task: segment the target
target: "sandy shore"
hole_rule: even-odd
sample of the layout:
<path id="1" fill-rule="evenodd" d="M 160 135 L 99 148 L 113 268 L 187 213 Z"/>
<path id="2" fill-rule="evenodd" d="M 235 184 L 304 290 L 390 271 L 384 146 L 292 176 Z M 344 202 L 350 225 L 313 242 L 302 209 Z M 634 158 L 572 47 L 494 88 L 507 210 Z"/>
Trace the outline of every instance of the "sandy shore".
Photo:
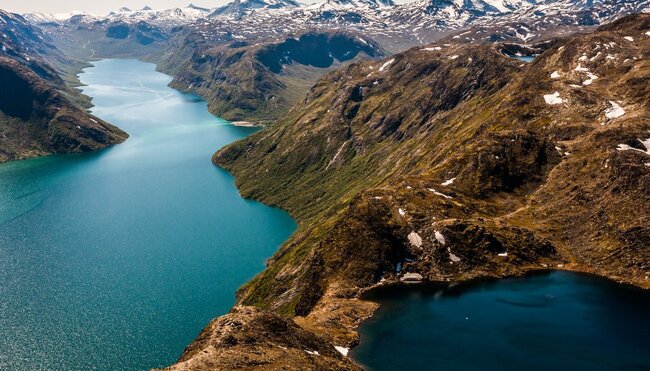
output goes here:
<path id="1" fill-rule="evenodd" d="M 230 123 L 233 124 L 231 125 L 242 127 L 260 127 L 264 126 L 263 124 L 259 122 L 239 121 L 234 121 Z"/>

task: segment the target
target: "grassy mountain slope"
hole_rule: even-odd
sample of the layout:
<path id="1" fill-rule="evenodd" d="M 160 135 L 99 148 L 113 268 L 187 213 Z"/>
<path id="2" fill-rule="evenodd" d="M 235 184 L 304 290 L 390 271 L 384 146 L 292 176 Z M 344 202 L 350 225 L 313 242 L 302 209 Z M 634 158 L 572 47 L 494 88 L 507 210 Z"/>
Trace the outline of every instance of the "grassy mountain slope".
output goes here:
<path id="1" fill-rule="evenodd" d="M 644 287 L 649 287 L 650 263 L 650 143 L 649 90 L 650 14 L 626 17 L 595 32 L 560 40 L 530 64 L 503 56 L 500 45 L 484 46 L 440 43 L 413 49 L 381 61 L 350 65 L 321 79 L 302 102 L 281 118 L 276 125 L 218 151 L 212 160 L 235 174 L 242 194 L 289 210 L 300 221 L 300 229 L 269 262 L 268 268 L 239 291 L 239 301 L 295 317 L 302 326 L 320 333 L 339 344 L 352 344 L 357 340 L 352 328 L 373 309 L 354 299 L 360 291 L 384 279 L 398 279 L 407 271 L 434 280 L 462 280 L 476 277 L 513 275 L 553 267 L 588 271 Z"/>
<path id="2" fill-rule="evenodd" d="M 74 63 L 65 58 L 55 46 L 50 36 L 41 30 L 31 25 L 21 16 L 0 10 L 0 92 L 0 162 L 57 153 L 83 152 L 99 149 L 125 140 L 128 134 L 88 113 L 80 106 L 89 103 L 79 92 L 67 86 L 60 73 L 67 68 L 73 68 Z"/>
<path id="3" fill-rule="evenodd" d="M 260 41 L 254 44 L 238 41 L 207 47 L 199 42 L 197 47 L 193 40 L 190 60 L 179 69 L 175 56 L 171 56 L 169 63 L 163 65 L 164 70 L 173 69 L 175 77 L 171 85 L 178 89 L 190 91 L 202 96 L 208 101 L 210 111 L 229 120 L 266 121 L 275 119 L 302 98 L 312 84 L 321 76 L 342 63 L 357 58 L 376 58 L 384 55 L 383 50 L 369 39 L 343 32 L 308 32 L 299 36 L 272 41 Z M 188 54 L 187 48 L 180 47 L 181 54 Z"/>
<path id="4" fill-rule="evenodd" d="M 100 149 L 127 139 L 127 134 L 96 117 L 89 114 L 58 91 L 55 86 L 15 60 L 0 56 L 0 85 L 8 88 L 0 91 L 0 162 L 40 156 L 55 153 L 85 152 Z"/>

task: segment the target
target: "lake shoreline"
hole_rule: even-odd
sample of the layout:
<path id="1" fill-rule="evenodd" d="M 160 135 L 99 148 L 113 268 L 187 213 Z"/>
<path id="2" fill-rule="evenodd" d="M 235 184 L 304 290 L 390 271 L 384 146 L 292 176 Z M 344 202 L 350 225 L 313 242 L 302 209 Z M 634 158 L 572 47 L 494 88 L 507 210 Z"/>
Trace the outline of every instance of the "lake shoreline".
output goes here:
<path id="1" fill-rule="evenodd" d="M 360 345 L 350 350 L 350 357 L 368 369 L 390 369 L 395 366 L 393 357 L 384 356 L 388 353 L 386 347 L 393 343 L 399 349 L 399 340 L 392 341 L 393 337 L 406 341 L 405 336 L 413 337 L 413 341 L 421 338 L 414 334 L 410 335 L 410 331 L 417 332 L 420 327 L 411 322 L 397 325 L 405 315 L 402 311 L 417 304 L 424 306 L 429 301 L 433 303 L 446 297 L 454 303 L 467 295 L 488 295 L 493 288 L 509 285 L 534 286 L 535 281 L 564 280 L 593 283 L 595 292 L 613 290 L 619 295 L 625 294 L 629 301 L 640 304 L 628 305 L 632 309 L 639 305 L 643 307 L 650 304 L 649 291 L 639 286 L 620 283 L 603 276 L 573 269 L 540 269 L 516 276 L 497 278 L 477 278 L 465 281 L 453 282 L 429 281 L 418 284 L 409 284 L 402 282 L 394 282 L 377 285 L 361 294 L 359 299 L 370 301 L 377 304 L 377 308 L 370 317 L 361 322 L 358 329 L 360 336 Z M 533 302 L 522 301 L 518 298 L 513 302 L 497 300 L 495 305 L 511 305 L 522 308 L 517 309 L 517 313 L 527 310 L 533 310 L 543 304 L 538 301 L 539 296 L 531 296 L 527 299 Z M 398 352 L 401 366 L 413 368 L 416 356 L 407 349 L 417 348 L 412 345 Z M 439 360 L 438 367 L 445 368 L 448 361 L 443 358 L 421 354 L 420 358 L 434 358 Z M 423 327 L 429 321 L 435 321 L 436 315 L 431 314 L 431 318 L 425 317 L 416 316 Z M 441 335 L 432 335 L 430 341 L 438 345 L 431 349 L 438 349 Z M 399 331 L 404 326 L 411 326 L 402 330 L 402 336 L 390 332 L 391 336 L 386 337 L 386 331 Z M 462 312 L 457 314 L 466 320 L 479 321 L 481 317 L 475 319 L 469 314 L 466 318 Z M 637 362 L 650 362 L 650 358 L 637 355 Z M 477 312 L 475 305 L 465 308 L 471 312 L 483 313 L 484 308 Z M 572 296 L 565 296 L 561 303 L 573 302 Z M 563 290 L 566 284 L 558 282 L 556 290 Z M 447 310 L 445 305 L 439 304 L 437 312 Z M 619 349 L 619 353 L 614 352 L 611 356 L 624 354 L 628 351 Z M 380 331 L 384 340 L 378 340 L 376 331 Z M 628 323 L 630 329 L 635 329 L 636 325 Z M 609 300 L 610 304 L 619 300 Z M 487 317 L 496 320 L 499 316 L 493 317 Z M 636 310 L 638 315 L 643 309 Z M 457 326 L 464 326 L 459 321 Z M 450 356 L 449 360 L 458 359 Z M 438 329 L 444 333 L 448 330 Z M 486 306 L 490 303 L 482 301 Z M 495 343 L 494 347 L 502 346 Z M 553 300 L 553 295 L 547 299 Z M 622 340 L 621 334 L 617 339 Z M 437 327 L 431 323 L 430 327 Z M 401 361 L 407 361 L 406 365 Z M 528 295 L 528 290 L 524 291 Z M 542 352 L 538 356 L 546 353 Z"/>

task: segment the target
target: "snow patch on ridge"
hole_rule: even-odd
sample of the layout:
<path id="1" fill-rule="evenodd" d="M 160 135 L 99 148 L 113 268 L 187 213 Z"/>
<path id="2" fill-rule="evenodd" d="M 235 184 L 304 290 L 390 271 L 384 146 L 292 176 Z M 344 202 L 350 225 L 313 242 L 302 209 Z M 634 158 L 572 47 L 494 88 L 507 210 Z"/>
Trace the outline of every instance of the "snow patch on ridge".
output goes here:
<path id="1" fill-rule="evenodd" d="M 617 148 L 615 148 L 619 151 L 622 151 L 631 150 L 640 152 L 645 154 L 650 155 L 650 138 L 649 138 L 645 140 L 638 139 L 643 145 L 646 149 L 645 151 L 637 148 L 632 147 L 626 144 L 619 144 Z"/>
<path id="2" fill-rule="evenodd" d="M 454 178 L 456 177 L 452 178 L 440 184 L 443 186 L 447 186 L 453 184 L 453 182 L 454 182 L 456 178 Z"/>
<path id="3" fill-rule="evenodd" d="M 560 96 L 559 91 L 558 93 L 557 91 L 551 94 L 542 95 L 546 103 L 550 105 L 562 104 L 564 101 Z"/>
<path id="4" fill-rule="evenodd" d="M 335 349 L 341 353 L 342 355 L 347 356 L 349 351 L 349 348 L 344 347 L 340 346 L 335 346 Z"/>
<path id="5" fill-rule="evenodd" d="M 380 72 L 383 72 L 385 68 L 391 65 L 395 60 L 394 58 L 393 58 L 383 64 L 379 69 Z"/>
<path id="6" fill-rule="evenodd" d="M 607 109 L 606 108 L 605 114 L 607 118 L 612 119 L 620 117 L 624 115 L 625 113 L 624 109 L 614 101 L 610 101 L 609 104 L 610 102 L 611 107 Z"/>

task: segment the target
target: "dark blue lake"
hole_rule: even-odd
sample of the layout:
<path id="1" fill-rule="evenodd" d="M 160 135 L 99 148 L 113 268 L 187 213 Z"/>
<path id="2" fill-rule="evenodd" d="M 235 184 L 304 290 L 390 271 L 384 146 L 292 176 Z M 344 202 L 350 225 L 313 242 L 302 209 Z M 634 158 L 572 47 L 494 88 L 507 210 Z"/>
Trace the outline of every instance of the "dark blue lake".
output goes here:
<path id="1" fill-rule="evenodd" d="M 589 275 L 558 271 L 518 278 L 453 285 L 445 284 L 397 285 L 381 287 L 368 293 L 366 298 L 381 303 L 381 308 L 360 327 L 361 343 L 349 353 L 353 358 L 371 370 L 650 370 L 650 292 L 617 284 L 605 279 Z"/>
<path id="2" fill-rule="evenodd" d="M 220 147 L 250 134 L 254 129 L 235 127 L 209 113 L 203 99 L 167 88 L 171 78 L 154 70 L 155 65 L 134 60 L 103 60 L 80 75 L 85 95 L 93 96 L 93 113 L 127 131 L 132 136 L 124 143 L 98 153 L 48 157 L 0 165 L 0 370 L 140 370 L 171 364 L 211 318 L 227 312 L 234 302 L 235 289 L 263 269 L 265 261 L 297 227 L 286 212 L 240 198 L 231 175 L 211 165 L 211 155 Z"/>

